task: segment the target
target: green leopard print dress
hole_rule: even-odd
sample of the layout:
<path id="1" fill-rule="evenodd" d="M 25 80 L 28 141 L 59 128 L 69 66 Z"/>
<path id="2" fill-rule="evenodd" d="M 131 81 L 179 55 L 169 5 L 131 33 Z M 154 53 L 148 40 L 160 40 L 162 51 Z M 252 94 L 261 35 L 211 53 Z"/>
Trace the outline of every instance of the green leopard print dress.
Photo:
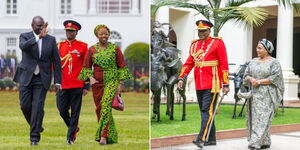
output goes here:
<path id="1" fill-rule="evenodd" d="M 104 71 L 104 93 L 100 102 L 101 106 L 100 117 L 98 124 L 95 140 L 100 142 L 101 134 L 104 130 L 107 130 L 107 143 L 110 144 L 117 143 L 118 139 L 118 136 L 112 114 L 112 109 L 111 104 L 114 97 L 117 91 L 120 80 L 124 80 L 132 78 L 132 76 L 129 71 L 127 67 L 118 68 L 116 60 L 116 45 L 109 43 L 106 49 L 102 50 L 97 43 L 93 45 L 98 52 L 93 54 L 94 60 L 94 64 L 100 66 Z M 90 68 L 83 67 L 79 76 L 79 80 L 86 80 L 93 75 L 93 70 Z"/>

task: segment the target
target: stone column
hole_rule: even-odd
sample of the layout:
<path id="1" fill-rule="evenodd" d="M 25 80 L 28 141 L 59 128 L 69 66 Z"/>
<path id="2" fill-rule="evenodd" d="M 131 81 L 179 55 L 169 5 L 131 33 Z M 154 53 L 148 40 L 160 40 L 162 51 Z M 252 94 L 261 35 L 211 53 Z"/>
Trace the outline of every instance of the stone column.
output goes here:
<path id="1" fill-rule="evenodd" d="M 90 0 L 88 13 L 91 14 L 96 14 L 96 0 Z"/>
<path id="2" fill-rule="evenodd" d="M 278 6 L 278 15 L 277 42 L 277 52 L 276 56 L 280 63 L 283 71 L 283 75 L 285 86 L 284 100 L 298 100 L 298 86 L 299 80 L 300 80 L 298 76 L 294 74 L 293 69 L 293 8 L 289 6 L 283 7 L 285 6 Z"/>
<path id="3" fill-rule="evenodd" d="M 132 0 L 131 3 L 132 3 L 131 6 L 132 4 L 131 12 L 129 13 L 134 14 L 139 14 L 139 0 Z"/>

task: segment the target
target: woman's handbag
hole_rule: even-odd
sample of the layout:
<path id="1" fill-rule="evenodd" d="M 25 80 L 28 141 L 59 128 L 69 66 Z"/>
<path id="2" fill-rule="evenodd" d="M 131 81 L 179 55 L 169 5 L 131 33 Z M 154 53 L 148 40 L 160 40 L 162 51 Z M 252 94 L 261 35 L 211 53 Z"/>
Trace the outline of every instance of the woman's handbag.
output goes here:
<path id="1" fill-rule="evenodd" d="M 252 93 L 251 88 L 246 88 L 248 87 L 241 86 L 241 87 L 238 92 L 237 95 L 240 99 L 241 98 L 248 99 L 252 97 Z"/>
<path id="2" fill-rule="evenodd" d="M 111 104 L 112 108 L 113 108 L 117 110 L 122 111 L 124 110 L 124 102 L 122 98 L 121 99 L 120 94 L 116 94 L 116 95 L 113 100 L 112 102 L 112 106 Z"/>

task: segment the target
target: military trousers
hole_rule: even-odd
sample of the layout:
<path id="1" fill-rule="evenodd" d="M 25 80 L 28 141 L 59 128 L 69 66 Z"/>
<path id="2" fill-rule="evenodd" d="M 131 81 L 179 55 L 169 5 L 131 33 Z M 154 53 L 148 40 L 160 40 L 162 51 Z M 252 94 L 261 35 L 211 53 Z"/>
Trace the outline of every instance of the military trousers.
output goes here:
<path id="1" fill-rule="evenodd" d="M 70 140 L 75 141 L 76 137 L 76 133 L 78 132 L 78 125 L 81 108 L 82 102 L 83 88 L 74 88 L 70 89 L 64 89 L 60 91 L 57 95 L 56 101 L 57 103 L 57 107 L 60 113 L 60 115 L 64 121 L 67 127 L 68 127 L 67 140 Z M 69 113 L 69 110 L 71 110 L 71 113 Z"/>
<path id="2" fill-rule="evenodd" d="M 207 135 L 208 134 L 209 134 L 208 139 L 208 141 L 216 141 L 216 130 L 213 118 L 212 118 L 216 105 L 218 97 L 218 93 L 211 93 L 211 89 L 206 89 L 208 90 L 198 90 L 196 91 L 198 103 L 199 104 L 201 119 L 201 128 L 196 140 L 199 141 L 206 141 Z M 210 132 L 211 133 L 208 133 L 209 127 L 211 123 L 212 125 Z"/>

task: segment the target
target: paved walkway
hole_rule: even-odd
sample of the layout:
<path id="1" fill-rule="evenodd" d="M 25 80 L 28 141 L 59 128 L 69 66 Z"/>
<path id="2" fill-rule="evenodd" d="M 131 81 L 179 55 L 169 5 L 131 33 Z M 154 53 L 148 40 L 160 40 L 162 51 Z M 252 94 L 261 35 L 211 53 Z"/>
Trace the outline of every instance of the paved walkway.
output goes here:
<path id="1" fill-rule="evenodd" d="M 298 132 L 280 133 L 271 135 L 271 138 L 272 142 L 271 146 L 268 150 L 299 150 L 300 148 L 300 131 Z M 216 146 L 207 146 L 202 149 L 203 150 L 248 150 L 247 145 L 248 147 L 248 143 L 246 139 L 247 138 L 240 138 L 238 139 L 230 139 L 218 140 Z M 192 144 L 186 144 L 184 145 L 174 146 L 170 147 L 166 147 L 154 149 L 152 150 L 200 150 L 199 148 Z"/>

